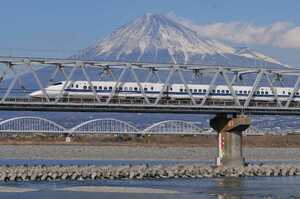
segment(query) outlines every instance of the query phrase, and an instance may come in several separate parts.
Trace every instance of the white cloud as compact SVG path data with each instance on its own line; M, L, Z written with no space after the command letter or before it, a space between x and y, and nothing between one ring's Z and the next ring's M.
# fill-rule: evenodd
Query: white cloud
M300 48L300 27L295 27L290 30L289 30L283 34L277 42L277 46L284 48Z
M231 22L225 23L221 22L209 24L196 24L189 20L182 18L177 17L174 13L168 13L167 16L181 23L195 31L199 34L203 36L224 40L240 44L246 45L250 44L269 45L282 48L300 48L300 27L288 22L276 22L269 25L262 26L256 25L252 23L238 22Z

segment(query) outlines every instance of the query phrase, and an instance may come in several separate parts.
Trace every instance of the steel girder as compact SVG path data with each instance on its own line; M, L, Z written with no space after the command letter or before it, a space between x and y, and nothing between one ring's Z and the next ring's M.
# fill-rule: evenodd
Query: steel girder
M211 92L217 85L219 76L223 79L225 84L229 89L234 107L238 107L242 110L250 107L255 93L260 86L262 80L265 79L274 95L274 99L277 107L282 107L283 103L279 98L274 84L275 78L271 80L270 76L278 77L293 76L296 80L293 87L293 91L289 95L287 100L284 104L284 108L292 108L291 104L294 102L295 96L299 89L300 85L300 69L294 68L272 69L266 68L234 67L211 65L192 65L170 64L145 63L123 62L91 61L82 60L60 59L38 58L10 57L0 57L0 63L11 75L11 79L10 83L1 99L0 103L5 104L11 93L17 81L20 81L20 75L16 69L21 66L25 66L32 75L39 88L45 97L46 102L57 104L63 99L65 89L75 81L73 77L76 70L80 69L92 92L95 99L98 104L103 104L107 105L111 104L111 100L117 96L119 87L125 83L124 76L126 72L131 72L133 79L136 82L144 100L145 105L154 107L159 105L166 90L175 74L178 74L180 81L184 86L192 105L196 108L209 107L211 99ZM47 85L43 85L41 78L33 66L39 65L39 68L48 67L53 67L53 73L49 75L50 78L48 82L53 81L58 74L62 74L64 81L63 86L55 100L51 102L45 89ZM101 100L94 87L93 82L87 71L89 68L102 70L101 77L106 74L111 76L115 84L109 96L105 101ZM207 76L212 77L210 82L206 82L209 86L208 90L202 100L196 99L189 87L188 82L183 73L191 73L189 74L197 73L197 77L202 76ZM245 100L240 100L234 91L233 86L237 85L238 78L249 79L250 74L255 77L252 85L252 89ZM151 76L155 76L158 82L163 84L158 96L154 101L150 100L141 83L149 81ZM143 70L147 75L143 79L138 75L137 70ZM166 77L162 79L158 72L167 72ZM66 67L71 68L67 75ZM114 69L121 71L117 74Z

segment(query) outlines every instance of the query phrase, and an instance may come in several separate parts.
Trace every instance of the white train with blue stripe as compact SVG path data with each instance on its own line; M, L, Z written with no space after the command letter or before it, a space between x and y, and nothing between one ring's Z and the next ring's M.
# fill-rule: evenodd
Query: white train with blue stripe
M87 81L74 81L67 84L62 94L63 97L76 98L94 98L94 92L96 92L99 97L107 98L115 87L117 82L111 81L92 81L93 90ZM200 99L205 97L209 89L209 84L187 84L190 92L187 91L184 84L169 84L165 89L162 95L172 99L190 99L189 94L192 94L195 99ZM124 98L143 98L143 93L139 85L135 82L125 82L119 84L115 91L115 97ZM160 92L163 87L163 83L140 83L141 87L148 98L157 98L160 94ZM211 89L210 96L211 99L233 99L230 89L225 85L218 85ZM275 97L270 87L259 87L253 96L253 100L273 101ZM48 86L45 90L49 98L55 98L60 95L61 91L64 87L65 81L61 81ZM246 99L251 92L252 88L251 86L233 86L233 89L237 97L241 100ZM290 87L275 87L276 92L280 100L284 101L288 99L294 89ZM36 98L43 98L45 97L42 91L38 90L30 94L31 97ZM294 100L300 101L300 90L294 93Z

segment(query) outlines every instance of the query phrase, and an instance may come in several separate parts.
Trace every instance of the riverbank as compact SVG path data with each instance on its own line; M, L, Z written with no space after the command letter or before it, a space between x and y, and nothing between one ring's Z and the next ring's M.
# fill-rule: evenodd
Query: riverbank
M217 154L217 148L201 147L144 147L138 146L134 147L130 146L96 146L74 145L0 145L0 159L4 160L7 159L37 159L60 160L179 160L214 161ZM243 151L246 161L300 161L300 148L251 148L245 147Z
M67 144L65 135L45 135L41 134L29 135L19 135L6 135L0 136L0 145L74 145L103 146L111 146L156 147L216 147L218 144L216 135L153 135L149 136L135 135L113 135L109 134L105 135L97 135L71 136L71 142ZM268 135L243 136L243 144L245 147L266 148L300 148L300 134L274 135L266 134Z

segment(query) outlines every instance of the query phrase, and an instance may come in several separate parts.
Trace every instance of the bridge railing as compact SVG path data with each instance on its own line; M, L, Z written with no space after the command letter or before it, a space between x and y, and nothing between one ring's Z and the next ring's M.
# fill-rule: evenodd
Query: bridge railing
M66 106L69 104L76 104L100 106L103 105L107 106L112 105L149 105L145 100L141 99L113 99L107 104L105 99L100 99L100 102L95 99L75 98L66 97L62 98L58 101L54 99L49 99L49 102L45 99L41 98L32 98L24 97L26 98L18 97L11 97L4 100L6 101L1 104L16 104L20 103L20 104L24 103L41 104L53 104L51 105L60 104L65 104ZM155 105L166 106L188 106L195 107L201 104L201 100L196 100L194 104L190 99L181 100L161 100ZM200 107L211 107L215 106L224 107L240 107L235 105L233 101L224 101L209 99L211 100L207 100L205 104ZM275 108L279 105L274 101L266 101L262 102L258 101L253 101L249 103L249 107ZM292 102L289 104L289 108L300 108L300 101L298 102ZM240 104L242 105L246 102L241 100ZM286 102L282 102L282 105L285 105ZM281 108L287 108L282 106Z

